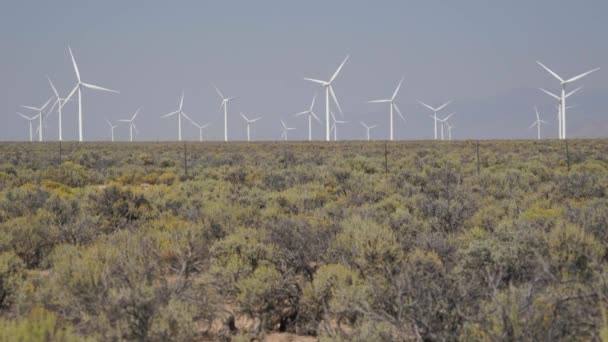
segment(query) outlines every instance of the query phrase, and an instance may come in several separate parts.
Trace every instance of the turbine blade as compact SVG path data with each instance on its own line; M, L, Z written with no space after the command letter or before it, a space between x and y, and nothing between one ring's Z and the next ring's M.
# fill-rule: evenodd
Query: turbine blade
M75 94L76 91L79 87L78 83L75 87L66 98L64 102L64 103L70 101L71 97Z
M230 97L224 100L226 101L226 102L238 99L240 97Z
M135 134L139 135L139 131L134 123L130 124L133 126L135 133Z
M326 85L328 82L323 81L315 79L308 78L304 78L304 80L305 80L316 83L323 85Z
M222 99L223 100L225 99L223 95L217 86L213 83L211 83L211 84L218 94Z
M403 121L405 124L406 122L406 121L403 115L400 110L396 104L397 103L394 103L392 104L398 114Z
M310 111L312 111L314 107L317 95L315 94L313 97L313 99L310 107Z
M336 96L332 86L330 84L329 89L330 93L341 115L343 115L343 112Z
M546 66L539 61L537 61L538 64L548 72L556 78L561 82L564 82L564 80L558 75Z
M401 87L403 82L404 82L404 78L402 78L399 83L395 91L394 92L392 97L391 100L394 100L396 97Z
M600 69L599 67L581 74L571 78L568 80L563 83L570 83L578 80L594 72L599 70Z
M258 118L253 119L248 122L253 123L262 119L262 117L258 117Z
M80 83L85 87L94 90L104 91L109 92L115 93L119 93L119 91L109 89L94 85L85 83Z
M438 112L440 111L447 106L453 101L451 100L449 100L438 108L435 110Z
M32 120L32 119L19 112L17 112L17 116L18 115L27 120Z
M186 113L182 112L181 111L181 115L182 115L193 124L196 126L197 125Z
M420 101L418 101L420 104L433 111L436 111L435 108L432 107Z
M106 118L105 120L106 122L110 127L114 127L113 126L110 122L110 120L109 122Z
M387 99L383 100L375 100L369 101L366 103L388 103L392 101L393 100Z
M365 124L366 123L361 122L360 123L361 125L368 129L370 128Z
M377 124L370 126L369 129L372 129L378 127L378 124Z
M59 96L58 92L53 83L48 75L47 74L47 78L51 87L53 91L53 92L58 99L59 97Z
M241 112L239 114L242 116L245 121L250 122L248 118Z
M311 111L305 111L298 113L293 116L300 116L306 114L307 114Z
M49 98L45 104L40 108L40 111L43 111L48 105L51 102L52 98L53 97Z
M137 116L139 113L141 109L142 108L138 108L137 110L131 119L131 121L134 121Z
M183 106L184 96L184 92L182 92L180 101L179 110L180 111L182 110Z
M316 121L320 124L322 124L322 123L319 117L312 111L310 111L310 113Z
M559 96L552 93L542 88L540 88L541 91L554 98L558 100L562 100L561 99Z
M443 121L447 121L450 117L454 115L456 113L451 113L451 114L444 118Z
M338 75L341 70L345 64L348 59L349 59L349 55L347 55L343 62L340 65L329 81L330 85Z
M130 124L131 120L125 119L121 119L116 121L123 122L129 122Z
M538 113L538 109L535 105L535 112L537 120L538 121L540 121L539 112Z
M79 83L81 79L79 71L76 63L75 58L72 51L70 46L68 46L69 51L73 64L77 78L77 79Z
M38 108L37 108L29 106L21 105L20 107L36 111L40 111L42 109Z
M529 128L530 129L536 125L537 123L537 121L536 121L530 125Z
M280 120L282 125L285 130L287 127L282 119Z
M164 118L172 116L180 112L176 111L171 113L170 113L163 116L160 117L163 118Z
M581 85L580 87L579 87L567 94L566 93L566 98L567 98L574 94L583 88Z

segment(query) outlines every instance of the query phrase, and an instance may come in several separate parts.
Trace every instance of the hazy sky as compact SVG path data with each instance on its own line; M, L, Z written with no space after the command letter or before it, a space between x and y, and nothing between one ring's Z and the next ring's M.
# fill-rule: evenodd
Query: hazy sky
M533 105L538 105L544 118L552 124L543 131L555 137L557 130L555 102L536 89L541 86L557 92L559 83L534 63L538 58L566 78L597 66L604 68L580 82L585 88L570 101L577 106L568 113L569 137L608 136L608 117L603 104L608 95L607 0L574 1L549 0L475 1L354 1L159 1L155 0L53 1L5 0L0 6L0 41L3 45L0 60L0 140L26 140L28 123L15 115L21 104L41 106L52 94L45 75L51 76L63 96L76 84L67 46L73 48L84 81L121 91L119 95L90 91L83 92L85 140L109 139L109 129L103 121L127 118L141 105L138 140L177 139L177 118L159 119L161 115L176 110L181 92L185 90L185 112L201 123L211 122L207 137L216 140L223 136L223 118L218 111L220 100L210 84L213 80L227 96L241 97L229 107L229 132L232 139L245 139L245 125L238 112L264 118L252 128L253 139L273 140L279 138L280 118L299 130L289 133L295 139L304 139L307 134L307 121L292 115L307 108L314 93L320 89L301 77L328 79L347 53L351 56L334 86L349 123L339 131L341 138L361 139L365 132L359 121L381 124L372 134L376 139L388 137L388 106L365 104L367 100L390 97L400 77L407 79L397 100L408 122L395 121L397 139L427 139L432 137L432 122L419 100L435 105L453 98L454 102L443 114L453 112L454 138L533 138L536 131L527 129L534 118ZM77 110L75 101L64 108L64 139L77 139ZM56 114L48 118L44 135L53 140L57 137ZM198 128L184 123L184 137L197 140ZM128 133L127 125L117 128L117 137L126 140ZM318 99L316 114L324 115L324 99ZM313 133L317 139L323 137L323 127L315 125Z

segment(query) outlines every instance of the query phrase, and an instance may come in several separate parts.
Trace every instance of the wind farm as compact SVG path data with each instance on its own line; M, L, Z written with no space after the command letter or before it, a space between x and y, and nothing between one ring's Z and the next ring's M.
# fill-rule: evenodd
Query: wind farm
M0 294L0 341L165 341L169 342L246 341L272 342L413 341L608 341L608 123L607 22L608 3L553 0L493 2L405 1L379 2L310 0L306 2L196 1L164 2L105 1L87 2L8 1L0 11L3 52L0 62Z

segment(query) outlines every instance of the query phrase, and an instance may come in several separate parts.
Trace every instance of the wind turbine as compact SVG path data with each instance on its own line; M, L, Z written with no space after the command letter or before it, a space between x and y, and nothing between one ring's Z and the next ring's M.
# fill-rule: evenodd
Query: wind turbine
M77 79L77 83L75 87L67 97L64 102L67 102L74 95L77 90L78 94L78 115L79 137L79 141L82 142L83 140L83 126L82 103L82 89L85 88L93 90L97 90L115 93L120 93L117 91L113 90L90 84L82 82L80 74L72 51L70 47L68 47L73 64L75 72Z
M287 141L288 137L288 131L293 130L295 130L295 128L291 128L287 127L283 120L281 120L282 128L281 138L285 141Z
M321 125L322 123L315 113L313 112L314 104L315 106L316 94L313 98L310 108L308 110L295 114L295 116L308 115L308 140L311 141L312 139L312 118L314 117L315 121L316 119Z
M390 130L390 140L392 141L394 140L393 119L393 110L394 108L405 123L405 119L397 106L395 102L395 99L402 84L404 80L403 78L402 78L399 83L392 96L390 99L384 99L378 100L368 101L368 103L389 103L390 105L389 119L390 125L389 132Z
M43 126L42 118L42 114L44 110L48 105L51 102L52 98L50 98L44 105L39 108L35 107L22 105L21 107L35 111L38 113L39 124L39 128L38 132L39 136L39 141L42 142L43 140L43 133L42 124Z
M188 117L183 111L183 109L184 93L182 92L181 98L179 104L179 109L176 111L170 113L160 117L162 118L166 118L172 116L176 114L178 115L178 141L182 141L182 116L183 116L193 123L193 120Z
M34 117L29 117L19 112L17 112L17 116L18 115L27 120L28 120L29 124L29 138L31 143L33 140L33 127L32 125L33 121L37 119L39 115L33 116Z
M370 130L378 126L377 124L375 125L369 126L362 122L359 123L364 127L365 127L366 131L366 135L367 141L370 141Z
M262 119L262 117L260 117L253 119L249 119L242 113L240 113L240 114L246 122L247 138L248 143L250 140L250 125L253 123Z
M586 76L600 69L601 68L596 68L586 72L573 77L569 79L565 80L546 66L539 61L536 61L539 65L553 76L560 81L561 87L561 121L562 125L561 130L560 139L567 139L566 120L566 108L567 110L566 101L566 87L567 85L585 77Z
M334 91L332 85L332 84L338 75L344 65L349 58L348 54L336 71L332 76L329 81L324 81L315 79L307 78L303 79L309 81L319 84L324 87L325 91L326 105L326 141L330 141L331 136L330 119L330 99L329 97L331 93L332 98L340 113L343 113Z
M119 127L116 125L111 124L111 122L106 119L107 124L108 124L111 129L111 140L113 143L115 139L114 138L114 131L116 127Z
M558 135L559 139L562 139L562 126L561 101L561 97L542 88L540 88L541 91L552 97L558 101L558 107L557 105L558 113ZM581 89L582 89L582 85L564 96L566 99L577 92ZM566 109L572 108L571 107L571 106L567 106Z
M451 133L453 128L455 128L455 126L451 126L449 123L449 122L446 121L446 124L448 128L448 140L451 141L452 139L452 135Z
M133 131L134 129L137 134L138 132L138 131L135 125L134 121L137 116L139 113L141 108L138 108L137 110L131 118L132 119L125 119L117 120L121 122L126 122L129 124L130 142L133 142Z
M420 101L419 102L420 104L433 111L434 113L435 114L431 117L434 119L434 139L437 140L437 120L438 122L437 113L440 111L452 102L451 100L436 108L434 108Z
M337 125L340 124L345 124L349 122L347 121L345 121L337 120L333 112L331 112L331 115L333 119L333 124L331 128L333 130L334 134L334 141L336 141L338 140L337 135Z
M547 124L547 122L543 120L540 119L539 114L537 107L535 107L536 121L535 120L529 128L531 128L535 126L536 124L537 128L537 140L540 140L541 138L541 124Z
M211 83L222 100L219 110L221 111L223 106L224 112L224 141L228 142L228 122L227 124L228 113L227 108L228 102L236 99L239 97L233 97L225 98L224 96L215 84Z
M47 78L52 89L56 99L49 111L47 115L51 115L50 114L57 105L58 120L59 132L59 141L62 141L62 109L66 102L67 102L67 98L61 98L56 88L50 78L47 75Z
M447 124L447 120L453 115L456 113L452 113L443 119L441 119L437 118L438 121L441 122L441 139L443 142L444 138L444 124Z
M192 124L198 128L199 128L199 141L202 142L203 140L203 130L209 126L211 124L209 123L202 125L200 125L192 121L191 122Z

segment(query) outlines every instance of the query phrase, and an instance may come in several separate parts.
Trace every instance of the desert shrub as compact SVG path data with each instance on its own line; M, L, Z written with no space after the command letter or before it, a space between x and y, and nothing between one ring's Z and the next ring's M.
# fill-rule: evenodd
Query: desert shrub
M0 311L10 306L14 300L16 293L24 275L23 272L24 264L13 252L5 252L0 254Z
M145 218L151 208L147 199L141 194L135 194L132 190L116 185L112 185L98 192L92 193L89 201L91 205L90 209L93 215L99 215L101 219L102 229L108 232L120 230L128 228L133 225L139 220Z
M175 174L171 173L163 173L158 177L157 182L160 184L162 184L170 186L174 184L178 179L178 178Z
M593 271L605 253L605 247L591 234L576 226L570 225L554 229L548 236L549 258L554 272L558 276L564 279L577 278L588 280L592 277Z
M85 167L76 163L70 161L66 161L56 168L51 168L46 171L44 178L53 181L72 187L81 187L85 186L90 181L91 175Z
M261 319L261 326L265 329L271 330L279 324L282 318L281 311L285 297L283 294L285 293L281 275L272 265L262 264L250 275L239 280L236 285L239 291L238 300L240 306L243 311Z
M95 341L96 339L75 334L73 327L69 324L63 323L54 313L38 308L23 317L15 320L8 320L0 317L0 341L17 341L40 342L52 341L73 342L78 342Z
M390 272L393 268L398 267L398 263L402 256L402 251L393 231L387 227L381 226L374 222L359 216L353 216L346 219L341 223L342 231L337 234L333 248L335 255L334 260L339 261L344 261L360 271L364 278L379 273Z
M48 258L54 247L59 241L59 232L56 226L52 222L53 217L51 213L45 210L39 210L35 215L31 216L19 217L6 222L3 225L5 230L10 236L10 244L15 253L21 258L28 268L45 267Z
M49 196L48 192L43 191L38 187L32 184L26 184L18 188L9 190L8 190L0 201L0 208L5 214L7 218L24 216L29 215L34 215L38 209L42 208Z

